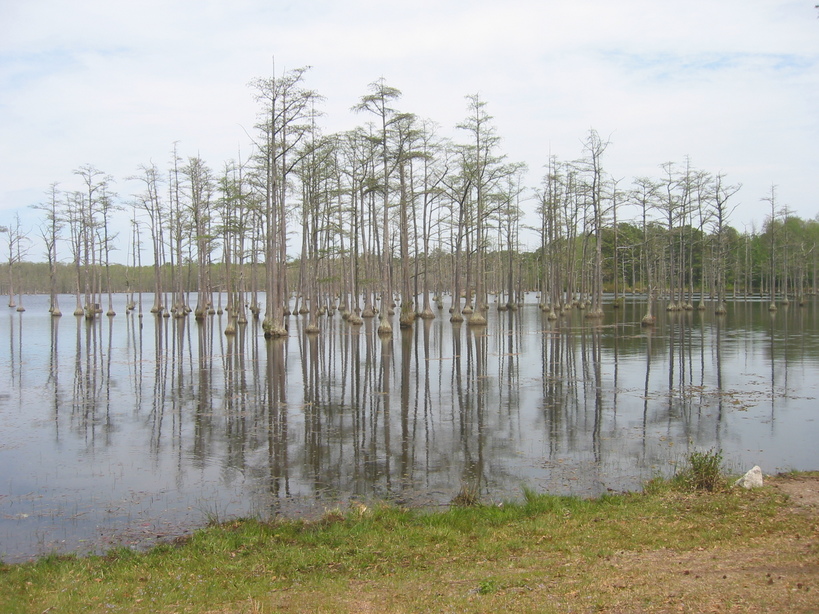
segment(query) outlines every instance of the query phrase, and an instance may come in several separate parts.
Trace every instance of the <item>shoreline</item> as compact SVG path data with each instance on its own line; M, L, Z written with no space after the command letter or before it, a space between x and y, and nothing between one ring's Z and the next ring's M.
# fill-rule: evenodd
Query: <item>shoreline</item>
M317 521L232 521L198 531L189 537L139 554L123 548L94 557L52 556L21 565L0 565L0 610L14 612L76 611L283 612L314 611L320 612L511 611L521 612L618 611L666 612L682 606L694 612L740 605L745 612L811 612L819 598L819 472L793 472L770 477L762 489L723 488L713 492L680 491L668 482L655 482L649 492L606 495L592 500L527 493L522 504L455 507L432 514L394 507L352 507L347 510L329 510Z

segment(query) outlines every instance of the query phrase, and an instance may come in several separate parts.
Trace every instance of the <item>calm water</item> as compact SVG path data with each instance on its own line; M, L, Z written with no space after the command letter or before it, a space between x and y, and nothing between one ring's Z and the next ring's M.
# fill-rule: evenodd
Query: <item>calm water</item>
M815 303L784 308L771 317L766 302L731 303L727 318L696 312L669 315L660 309L658 325L649 331L638 326L644 309L638 301L608 312L603 323L588 322L576 310L555 323L545 320L531 294L517 312L489 312L489 326L479 331L449 324L448 314L404 332L385 340L374 334L375 321L353 330L337 315L321 318L322 335L305 337L301 318L291 317L289 339L267 342L258 323L251 321L234 339L223 336L227 316L213 316L205 323L124 314L125 296L116 297L117 316L90 323L70 315L51 319L44 296L25 297L25 314L10 309L0 317L0 557L11 562L54 551L101 551L118 544L139 547L185 532L210 520L240 516L315 515L353 501L389 500L412 505L446 505L462 487L478 489L484 500L519 498L523 488L576 495L639 488L641 481L658 473L669 474L690 451L722 448L729 468L739 471L758 463L766 471L819 468L819 312ZM61 297L62 310L70 310L73 299Z

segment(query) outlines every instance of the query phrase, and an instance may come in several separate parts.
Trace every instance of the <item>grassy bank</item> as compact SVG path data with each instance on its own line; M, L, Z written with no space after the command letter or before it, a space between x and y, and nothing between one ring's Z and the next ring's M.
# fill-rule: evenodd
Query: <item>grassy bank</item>
M438 513L383 507L330 512L316 523L238 521L204 529L182 543L160 546L143 555L122 549L99 558L47 557L30 564L0 566L0 612L453 612L620 612L711 611L806 612L819 610L819 525L814 507L799 506L775 484L793 476L774 479L768 487L752 491L724 488L701 492L666 482L653 483L644 494L620 494L592 500L527 493L521 504L457 507ZM800 479L819 484L819 474L803 474Z

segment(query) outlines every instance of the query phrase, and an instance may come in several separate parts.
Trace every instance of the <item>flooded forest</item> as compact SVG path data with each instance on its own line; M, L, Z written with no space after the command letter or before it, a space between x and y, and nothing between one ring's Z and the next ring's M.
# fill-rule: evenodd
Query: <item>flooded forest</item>
M361 500L438 507L465 490L488 502L520 497L525 489L589 495L640 488L643 479L672 472L691 450L720 449L737 471L759 463L765 471L817 468L815 401L819 384L819 314L816 302L818 221L795 217L778 201L776 186L761 196L771 210L761 227L740 233L731 225L740 187L723 174L697 169L690 159L657 164L657 175L624 182L605 171L614 145L592 129L581 140L576 160L547 155L538 187L524 186L527 168L506 158L486 100L470 94L455 139L441 137L435 123L400 110L401 92L379 79L354 106L364 125L328 136L319 128L321 96L306 85L306 68L250 83L260 112L246 151L216 169L197 156L183 158L174 144L166 169L147 162L119 182L89 163L72 171L76 190L52 184L36 207L41 224L32 231L18 219L2 220L0 286L9 303L0 328L0 559L14 561L52 551L100 551L115 544L142 547L215 520L238 516L314 515ZM32 253L34 233L46 251Z

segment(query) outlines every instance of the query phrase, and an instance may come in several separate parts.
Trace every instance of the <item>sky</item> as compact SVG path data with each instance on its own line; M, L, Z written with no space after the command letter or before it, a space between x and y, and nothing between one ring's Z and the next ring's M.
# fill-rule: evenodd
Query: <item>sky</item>
M321 127L327 134L365 124L366 118L350 110L379 78L402 91L397 108L437 122L441 135L465 138L455 126L467 116L468 95L479 94L492 118L508 161L528 164L527 186L539 187L549 155L572 161L582 155L582 142L592 128L609 141L602 168L626 188L636 176L660 177L663 162L686 163L712 173L724 173L730 184L742 184L729 222L741 231L759 229L772 208L764 199L776 185L776 205L806 219L819 215L819 14L814 1L734 0L563 0L417 0L413 2L358 0L140 0L0 0L0 226L10 224L19 213L23 231L35 237L40 215L29 206L43 201L52 182L65 192L82 188L74 170L89 163L115 178L114 189L125 203L140 187L127 179L143 163L168 168L174 141L182 158L199 155L215 170L248 151L258 108L248 84L252 79L310 65L305 84L323 96ZM43 248L33 246L27 260L44 260ZM522 203L531 217L534 200Z

